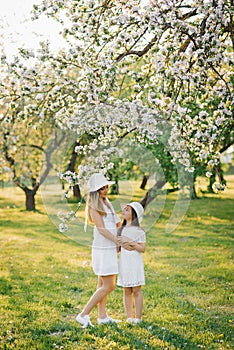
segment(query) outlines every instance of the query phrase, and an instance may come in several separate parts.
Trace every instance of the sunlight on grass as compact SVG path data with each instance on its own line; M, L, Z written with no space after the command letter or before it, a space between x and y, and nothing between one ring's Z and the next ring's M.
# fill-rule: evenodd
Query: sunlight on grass
M146 284L143 289L144 298L143 323L135 327L126 323L122 298L122 290L119 286L108 296L108 313L115 318L119 318L124 321L117 325L97 326L97 308L90 315L95 328L83 330L75 321L75 317L95 290L97 281L91 266L91 252L90 247L61 234L48 217L40 197L37 198L37 212L28 212L24 211L24 197L18 188L6 187L0 192L1 246L0 312L0 349L25 349L36 350L65 349L69 350L100 349L173 349L214 349L221 350L232 349L233 321L233 220L234 176L227 176L228 186L226 191L216 195L205 195L199 199L190 202L190 206L180 225L171 233L166 233L165 228L172 211L177 195L173 194L158 198L158 213L154 213L152 208L146 211L143 224L149 221L152 227L147 231L147 249L144 255L146 279ZM128 202L130 194L136 200L140 200L146 191L140 191L138 182L133 182L134 191L123 182L120 196L112 196L111 201L117 206L123 202ZM53 198L54 216L62 203L60 195L53 196L54 190L51 186L47 191ZM79 217L84 221L84 204L79 213Z

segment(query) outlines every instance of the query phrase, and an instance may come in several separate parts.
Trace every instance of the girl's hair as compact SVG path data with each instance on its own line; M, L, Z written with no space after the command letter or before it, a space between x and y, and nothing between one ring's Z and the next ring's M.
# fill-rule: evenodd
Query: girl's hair
M95 210L102 216L106 216L106 213L104 209L103 202L100 198L98 190L93 192L89 192L86 207L86 211L88 218L88 219L92 224L93 222L92 218L90 214L90 210L91 208ZM111 209L111 207L107 199L106 203L105 203L108 208Z
M140 226L138 218L135 210L131 207L132 211L131 225L134 226L140 227L138 226ZM124 219L121 226L118 230L118 231L117 235L120 236L124 227L125 227L127 222L126 221L125 219Z

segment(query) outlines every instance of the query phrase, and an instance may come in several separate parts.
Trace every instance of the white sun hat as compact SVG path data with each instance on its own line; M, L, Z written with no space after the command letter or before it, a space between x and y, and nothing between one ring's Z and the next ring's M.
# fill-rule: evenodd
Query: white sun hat
M132 203L122 204L121 203L121 207L129 206L133 208L135 211L137 215L138 221L141 222L142 220L143 215L144 213L144 209L142 205L138 202L130 202Z
M89 192L92 192L97 191L101 188L107 185L110 185L116 183L113 181L109 181L105 178L103 174L99 173L94 173L90 178L88 182L88 188Z

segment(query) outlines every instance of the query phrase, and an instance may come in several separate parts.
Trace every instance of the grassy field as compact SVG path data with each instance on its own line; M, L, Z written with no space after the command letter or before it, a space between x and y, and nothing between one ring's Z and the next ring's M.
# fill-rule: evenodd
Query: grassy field
M171 233L166 233L165 227L176 200L176 194L167 195L162 213L147 233L147 250L144 255L146 279L146 285L143 289L144 299L143 324L133 326L125 323L125 318L122 300L122 290L118 286L108 298L108 311L110 316L124 321L120 324L97 326L97 309L92 310L91 318L96 327L83 330L75 321L75 317L95 290L97 277L92 273L90 247L81 245L60 233L48 217L39 198L36 212L25 212L24 207L24 198L18 188L3 188L0 193L1 245L0 312L0 349L41 349L45 350L54 349L137 349L233 349L233 260L234 176L226 176L229 188L223 193L216 195L207 195L190 203L189 208L181 224ZM134 196L138 200L144 193L139 190ZM150 211L145 218L150 220Z

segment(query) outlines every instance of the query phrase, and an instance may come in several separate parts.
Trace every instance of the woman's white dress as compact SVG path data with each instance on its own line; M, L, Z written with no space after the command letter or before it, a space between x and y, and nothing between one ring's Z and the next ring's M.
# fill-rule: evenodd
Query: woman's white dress
M145 284L144 265L142 255L142 253L135 250L131 251L124 249L122 246L121 249L119 263L119 272L118 276L117 285L124 287L133 287L143 285ZM134 241L138 243L146 243L146 238L145 233L140 227L132 226L127 227L123 228L121 236L126 236L130 238Z
M92 253L92 265L94 273L99 276L104 276L116 274L118 273L118 264L116 244L110 240L104 237L98 230L95 225L93 234ZM110 203L111 209L104 205L104 209L107 215L106 216L102 216L105 228L109 231L114 235L117 236L117 230L116 225L120 220Z

